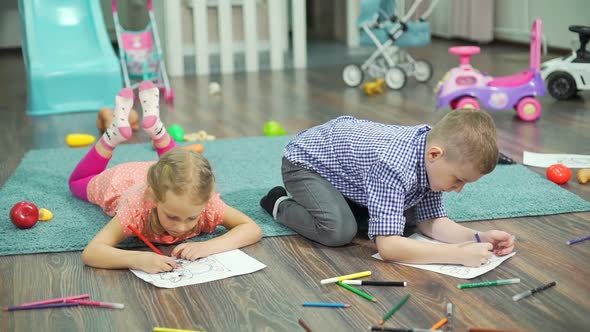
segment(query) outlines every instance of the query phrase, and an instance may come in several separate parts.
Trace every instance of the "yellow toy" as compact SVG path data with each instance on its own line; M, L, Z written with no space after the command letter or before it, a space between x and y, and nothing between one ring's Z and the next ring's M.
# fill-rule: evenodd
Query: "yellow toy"
M589 180L590 182L590 169L579 169L577 173L577 179L580 184L584 184L588 183Z
M71 147L82 147L87 146L95 142L95 137L89 134L78 133L74 133L66 136L66 143Z
M385 84L385 82L383 78L378 78L374 81L368 82L363 86L363 89L367 95L369 95L380 94L384 92L383 88Z
M44 208L40 208L39 211L39 221L48 221L52 219L53 217L53 216L52 212Z

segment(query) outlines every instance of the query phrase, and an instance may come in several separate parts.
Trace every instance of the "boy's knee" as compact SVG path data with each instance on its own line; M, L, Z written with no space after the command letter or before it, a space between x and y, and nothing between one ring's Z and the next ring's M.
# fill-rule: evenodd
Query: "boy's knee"
M326 246L334 247L341 246L348 244L353 240L356 235L357 231L357 227L356 222L352 223L342 223L338 229L332 230L325 232L321 238L320 244L321 243Z

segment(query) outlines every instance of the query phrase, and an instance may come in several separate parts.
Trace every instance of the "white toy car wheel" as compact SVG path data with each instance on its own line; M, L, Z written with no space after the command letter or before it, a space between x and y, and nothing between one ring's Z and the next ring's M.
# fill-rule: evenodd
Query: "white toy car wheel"
M432 66L429 62L422 60L417 60L414 64L414 75L417 81L421 83L429 81L432 76L433 72Z
M577 88L576 83L574 79L569 73L562 71L557 71L550 74L547 78L547 89L550 95L556 99L561 100L565 100L569 99L574 96L577 92Z
M363 79L363 73L361 69L358 65L350 64L352 65L348 65L344 68L342 76L345 83L347 85L350 87L356 87L360 85L362 83Z
M406 83L407 79L407 77L405 73L401 68L397 67L393 67L388 69L385 75L385 81L388 87L394 90L398 90L404 87Z

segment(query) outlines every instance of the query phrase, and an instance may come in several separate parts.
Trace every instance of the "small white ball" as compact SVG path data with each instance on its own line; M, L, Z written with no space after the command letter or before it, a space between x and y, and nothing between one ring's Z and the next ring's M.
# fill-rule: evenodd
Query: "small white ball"
M218 94L221 92L221 88L219 83L215 82L210 82L209 85L209 94L212 95Z

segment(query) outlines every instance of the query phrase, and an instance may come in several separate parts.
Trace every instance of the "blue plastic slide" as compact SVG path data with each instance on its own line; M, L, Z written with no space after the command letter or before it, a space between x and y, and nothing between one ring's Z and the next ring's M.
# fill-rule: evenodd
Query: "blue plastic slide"
M41 115L85 111L96 111L105 106L113 107L115 96L123 85L120 64L111 45L103 19L99 0L19 0L19 7L23 37L22 46L28 84L28 99L27 114L32 115Z

